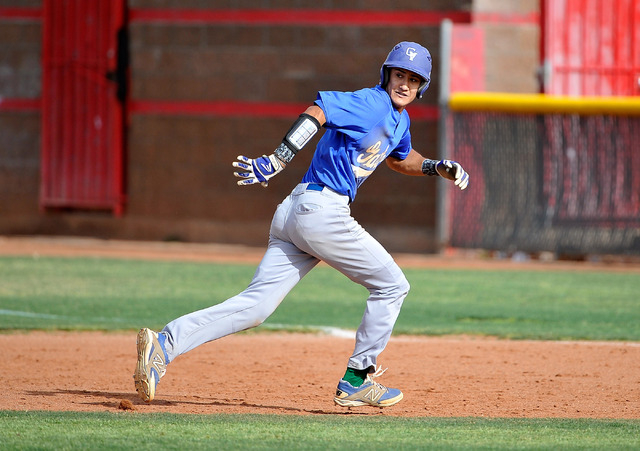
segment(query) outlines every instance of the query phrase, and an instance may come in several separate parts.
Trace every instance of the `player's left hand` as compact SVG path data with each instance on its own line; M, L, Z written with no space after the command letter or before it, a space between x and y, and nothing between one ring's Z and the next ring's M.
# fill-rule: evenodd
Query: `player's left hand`
M240 161L233 162L233 167L242 169L247 172L234 172L234 176L242 178L236 183L241 186L259 183L264 187L268 187L268 180L283 170L284 164L273 154L269 156L264 155L255 159L251 159L241 155L236 158Z
M450 160L442 160L437 162L436 166L436 170L440 176L449 180L452 180L456 186L463 190L468 186L469 180L469 175L464 170L461 165L457 162Z

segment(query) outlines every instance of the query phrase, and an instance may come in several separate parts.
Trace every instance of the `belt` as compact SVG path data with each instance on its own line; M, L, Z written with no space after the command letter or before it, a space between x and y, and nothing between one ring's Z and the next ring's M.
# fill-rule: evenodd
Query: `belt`
M322 185L315 183L309 183L306 188L306 190L318 191L322 191L324 189L324 185Z
M306 187L307 192L308 191L318 191L320 192L324 190L325 186L321 184L315 183L308 183ZM327 190L341 197L346 197L348 200L348 204L351 204L351 200L348 196L337 193L330 189Z

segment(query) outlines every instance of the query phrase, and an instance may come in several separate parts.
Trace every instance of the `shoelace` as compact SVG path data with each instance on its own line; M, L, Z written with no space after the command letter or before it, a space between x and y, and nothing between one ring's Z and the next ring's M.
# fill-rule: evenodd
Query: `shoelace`
M389 368L385 368L384 371L380 365L376 369L374 365L375 371L372 373L367 374L367 378L366 379L381 390L385 391L389 390L383 385L378 382L375 382L374 379L382 375Z

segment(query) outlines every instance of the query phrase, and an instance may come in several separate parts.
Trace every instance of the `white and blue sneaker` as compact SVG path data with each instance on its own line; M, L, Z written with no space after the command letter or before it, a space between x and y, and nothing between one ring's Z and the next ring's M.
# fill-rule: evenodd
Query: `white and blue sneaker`
M137 347L138 357L136 369L133 376L136 390L140 398L146 402L151 402L154 398L159 380L164 376L168 362L168 358L164 345L166 338L164 335L147 328L142 328L137 336Z
M335 404L344 407L352 407L368 405L376 407L386 407L394 405L403 399L403 394L400 390L392 388L388 388L379 383L374 381L375 378L383 374L386 370L382 370L380 366L374 373L369 373L361 386L354 387L348 382L343 379L339 382L334 400Z

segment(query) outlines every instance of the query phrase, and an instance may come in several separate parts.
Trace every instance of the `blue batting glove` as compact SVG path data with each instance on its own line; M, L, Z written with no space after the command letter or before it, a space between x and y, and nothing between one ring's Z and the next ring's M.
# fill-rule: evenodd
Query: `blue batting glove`
M259 183L264 187L268 187L268 180L273 177L284 169L284 164L273 154L269 156L264 155L255 159L251 159L241 155L237 157L238 161L232 163L233 167L241 169L246 172L234 172L234 175L242 179L236 183L241 186Z

